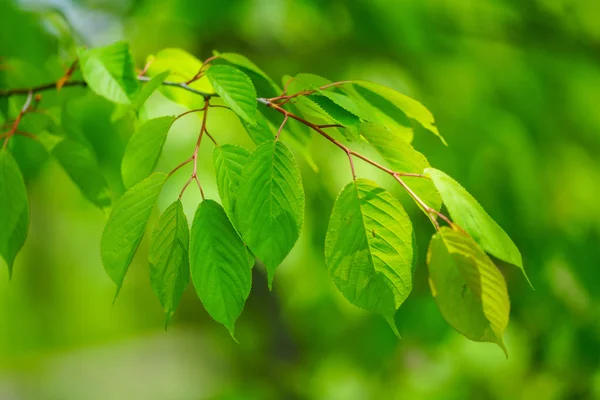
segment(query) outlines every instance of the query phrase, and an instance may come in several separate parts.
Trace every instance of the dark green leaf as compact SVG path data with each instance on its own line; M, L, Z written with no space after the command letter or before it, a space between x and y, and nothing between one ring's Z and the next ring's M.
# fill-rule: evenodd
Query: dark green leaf
M0 255L6 263L8 268L9 276L11 276L14 262L16 256L22 247L27 236L29 225L29 204L25 185L23 178L16 162L7 149L0 149Z
M214 65L207 69L206 74L215 91L219 94L224 103L243 119L251 124L256 124L256 114L257 106L255 89L249 77L239 70L233 67L226 65Z
M304 210L304 194L299 169L292 154L283 143L271 141L260 145L250 156L243 170L238 191L236 207L236 225L252 252L264 262L269 276L269 286L271 286L276 268L288 254L298 239L303 222Z
M122 175L124 184L128 188L134 185L145 178L152 173L160 156L170 128L174 120L174 117L167 116L149 120L140 125L131 138L126 148L122 163Z
M470 236L461 231L455 231L447 227L443 227L431 240L427 258L431 291L445 319L459 332L471 340L496 343L506 352L502 337L509 320L510 304L504 277L488 256L481 249Z
M273 140L275 136L269 125L267 120L263 114L257 109L255 119L257 124L250 124L240 117L240 120L245 129L252 140L257 146L267 141Z
M105 269L110 278L117 286L116 296L118 295L129 266L144 234L146 226L156 201L159 195L167 175L163 173L155 173L128 190L115 204L107 222L102 235L100 248L102 261Z
M211 200L205 200L198 206L191 229L190 266L192 279L198 295L207 311L213 319L225 326L233 337L235 322L241 314L251 289L251 269L254 262L241 239L229 220L223 208L217 203Z
M375 183L365 179L359 179L348 184L342 191L336 200L330 220L325 243L325 258L329 273L337 287L351 303L361 308L381 314L389 321L412 290L412 267L414 255L413 230L411 222L401 205L390 193L379 187Z
M189 243L189 230L187 221L181 201L177 200L168 207L157 222L153 232L149 250L150 276L150 281L154 292L157 296L166 313L166 323L167 325L176 309L183 293L189 281L189 257L188 253Z

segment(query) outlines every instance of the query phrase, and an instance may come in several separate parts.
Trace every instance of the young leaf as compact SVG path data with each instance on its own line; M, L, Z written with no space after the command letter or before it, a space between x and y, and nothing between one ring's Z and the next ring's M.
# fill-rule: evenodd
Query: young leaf
M413 232L411 221L399 202L388 192L367 179L359 179L348 184L340 193L335 203L329 224L325 242L325 259L329 273L336 286L351 303L361 308L381 314L389 321L412 290L412 267L414 255Z
M478 202L457 182L442 171L432 168L425 169L425 174L430 177L437 188L454 222L467 232L486 252L501 260L514 265L521 269L527 280L531 284L525 272L521 255L517 247L503 229L492 219Z
M134 70L134 63L129 51L128 45L124 42L118 42L108 46L82 51L80 55L80 63L83 76L90 88L95 92L113 102L123 104L130 104L134 94L136 93L138 86L137 77Z
M162 151L169 130L174 120L174 117L167 116L149 120L140 125L131 138L128 143L123 157L121 169L124 184L128 188L139 182L151 174L154 169Z
M251 251L263 261L267 269L270 288L271 287L276 267L280 264L290 251L299 237L303 222L304 210L304 194L299 169L293 156L287 147L281 142L270 141L259 146L250 156L243 170L239 185L235 210L236 214L236 225Z
M433 116L429 110L419 102L388 87L365 81L352 81L356 85L361 86L381 96L391 102L406 114L411 119L416 121L425 128L440 138L443 143L447 144L440 134L435 124Z
M99 166L94 153L89 147L74 140L66 138L52 148L51 153L57 160L73 181L79 188L85 197L100 208L108 207L111 203L111 194L106 181Z
M170 71L163 71L155 76L142 86L134 98L131 106L134 111L138 112L151 95L160 87L170 74Z
M256 114L257 106L255 89L249 77L239 70L233 67L226 65L214 65L207 69L206 74L213 87L216 92L222 99L224 103L243 119L251 124L256 124Z
M144 234L152 210L159 195L167 175L163 173L155 173L128 190L115 204L107 222L102 235L100 248L102 261L105 269L110 278L117 286L116 296L118 295L129 266Z
M251 269L254 262L241 239L229 220L223 208L217 203L211 200L204 200L197 209L191 230L190 265L192 280L197 293L205 308L212 318L226 326L233 338L235 322L241 314L251 289Z
M17 163L7 149L0 149L0 255L7 264L9 275L11 278L13 265L17 254L22 247L27 236L29 225L29 204L25 184Z
M455 231L447 227L443 227L432 238L427 257L430 287L433 295L443 316L452 327L471 340L496 343L507 353L502 337L509 320L510 304L504 277L488 256L481 249L470 236L461 231Z
M366 122L360 123L361 134L383 158L389 164L390 168L397 172L401 172L423 174L425 169L430 167L429 163L423 154L417 151L398 134L382 125ZM427 204L438 211L443 203L440 195L432 181L426 178L410 177L404 177L402 178L417 195Z
M157 296L166 313L166 323L167 325L177 307L184 291L189 281L189 257L188 253L189 241L189 230L187 221L181 201L177 200L169 206L161 216L156 225L153 232L148 256L150 265L150 280L153 291Z
M250 155L249 151L239 146L228 144L215 147L213 154L213 161L216 173L216 177L219 194L224 208L231 220L234 220L235 214L235 207L238 187L243 167L245 166Z

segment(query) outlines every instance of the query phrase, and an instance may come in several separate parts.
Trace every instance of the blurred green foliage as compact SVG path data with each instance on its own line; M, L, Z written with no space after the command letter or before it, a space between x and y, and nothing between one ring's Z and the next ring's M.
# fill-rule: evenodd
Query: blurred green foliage
M104 45L119 39L128 39L140 68L148 55L167 47L183 47L202 60L216 50L243 53L273 77L309 71L334 80L365 79L389 85L422 101L433 113L449 147L443 147L433 135L416 132L415 143L435 167L442 168L463 184L517 243L536 291L532 291L517 269L505 268L512 302L511 321L505 338L510 360L494 345L468 342L444 322L429 292L423 260L432 227L416 208L411 209L420 249L414 291L395 317L403 339L397 340L383 319L350 306L334 288L323 262L323 241L334 198L349 178L345 157L318 137L310 144L318 170L302 164L308 207L301 240L278 271L273 292L268 291L263 271L255 271L253 291L235 330L239 345L204 310L189 287L167 333L163 329L163 312L149 285L145 240L115 304L111 307L114 287L100 265L99 238L106 216L85 199L55 162L46 163L45 151L24 140L14 147L27 180L31 206L31 231L10 283L6 273L0 279L0 398L5 399L551 399L600 399L600 112L596 110L600 92L600 3L595 0L512 0L332 1L84 0L0 2L0 84L25 87L55 81L72 62L76 45ZM105 148L108 159L121 157L127 136L134 130L126 120L111 122L114 105L88 95L68 107L69 135L83 135L94 147ZM192 118L175 125L158 168L167 171L190 153L200 122ZM250 144L240 125L216 109L209 128L223 142ZM201 174L208 197L217 198L209 148L202 153ZM357 174L374 179L402 196L389 178L359 164ZM160 208L164 210L181 185L181 180L167 187ZM195 192L184 197L184 207L189 219L200 197ZM62 103L68 90L44 95L45 104ZM15 113L18 102L0 103L0 110ZM108 183L116 192L124 190L119 178ZM93 116L81 112L92 105L97 111ZM104 141L106 129L120 133ZM45 121L30 120L32 131Z

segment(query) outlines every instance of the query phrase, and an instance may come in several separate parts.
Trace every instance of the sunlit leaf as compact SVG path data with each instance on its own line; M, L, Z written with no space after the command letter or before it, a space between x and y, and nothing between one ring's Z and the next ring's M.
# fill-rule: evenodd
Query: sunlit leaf
M254 261L223 209L219 204L211 200L205 200L198 206L191 229L190 262L191 277L197 293L205 308L212 318L226 327L232 336L234 335L234 324L241 314L251 289L251 271Z
M246 164L250 154L248 150L235 145L226 144L221 146L215 147L213 154L213 161L215 169L218 189L221 200L224 208L232 220L235 218L235 209L237 192L243 168Z
M117 286L116 296L118 295L129 266L143 236L153 208L166 178L166 173L155 173L128 190L115 204L104 229L101 239L100 251L103 264L108 275Z
M432 238L427 257L431 290L442 314L451 326L471 340L496 343L506 352L502 337L509 320L510 305L504 277L488 256L481 249L473 239L464 232L454 230L443 226Z
M257 106L255 89L249 77L239 70L233 67L226 65L215 65L208 68L206 74L214 89L219 95L225 104L243 119L250 124L256 124L256 114Z
M304 193L299 170L293 155L283 143L270 141L259 146L250 156L243 170L238 190L236 208L236 225L252 252L263 261L267 269L269 282L271 287L276 267L283 261L298 239L303 224L304 208Z

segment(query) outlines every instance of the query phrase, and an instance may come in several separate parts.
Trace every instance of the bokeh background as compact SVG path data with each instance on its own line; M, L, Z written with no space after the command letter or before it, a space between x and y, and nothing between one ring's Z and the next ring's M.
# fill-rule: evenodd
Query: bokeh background
M324 235L335 196L350 178L345 156L318 137L311 144L317 171L299 157L307 198L306 225L299 243L277 272L273 293L268 291L260 268L254 272L253 290L235 330L239 345L207 315L190 285L167 332L162 311L149 286L145 240L114 305L114 289L99 259L99 240L106 214L87 202L60 167L34 148L24 146L18 156L27 180L31 206L31 231L9 282L7 273L0 273L0 399L98 400L103 399L587 399L600 398L600 23L600 3L596 0L418 0L301 0L295 1L217 0L1 0L0 5L0 55L14 86L44 83L57 79L72 60L72 45L100 46L121 39L129 40L139 68L148 55L166 47L181 47L203 60L215 50L244 53L277 81L285 74L312 72L334 80L361 78L385 84L419 99L432 111L449 148L425 131L416 131L415 146L427 155L432 165L448 172L466 187L519 245L535 291L514 268L504 268L512 301L511 320L506 336L509 359L495 345L469 342L445 324L428 290L424 255L433 229L423 216L407 203L417 230L420 258L413 292L395 317L403 339L397 340L383 319L353 307L338 293L327 274L323 259ZM131 127L110 122L111 105L84 95L70 107L72 126L94 137L95 144L119 152L124 145L106 132L131 132ZM194 116L174 126L158 169L168 170L190 154L199 123ZM239 123L224 110L215 109L208 126L219 141L251 145ZM217 198L211 166L211 144L202 152L202 176L209 197ZM361 164L358 172L401 194L388 178ZM178 192L185 173L162 194L158 209L164 209ZM192 190L184 197L187 214L191 217L200 197Z

